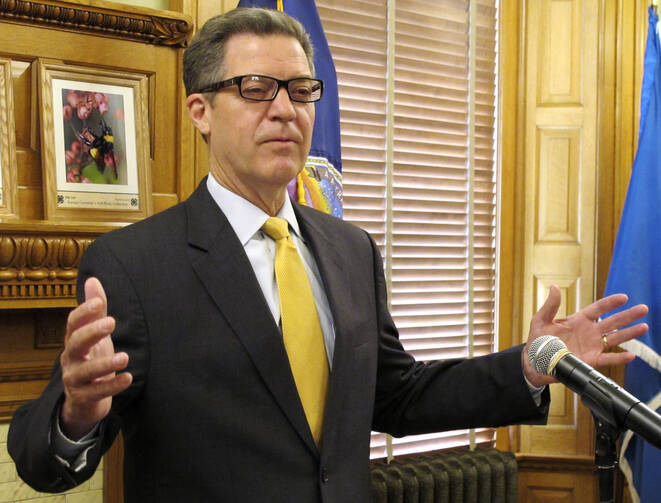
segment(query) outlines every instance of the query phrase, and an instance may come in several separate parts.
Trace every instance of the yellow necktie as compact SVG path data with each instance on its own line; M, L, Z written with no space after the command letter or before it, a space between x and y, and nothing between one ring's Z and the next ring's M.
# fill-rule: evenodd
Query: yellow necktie
M261 227L264 232L276 241L275 266L275 274L280 300L283 340L299 395L315 442L319 445L321 434L329 371L323 336L309 280L302 261L290 236L287 222L284 218L272 217Z

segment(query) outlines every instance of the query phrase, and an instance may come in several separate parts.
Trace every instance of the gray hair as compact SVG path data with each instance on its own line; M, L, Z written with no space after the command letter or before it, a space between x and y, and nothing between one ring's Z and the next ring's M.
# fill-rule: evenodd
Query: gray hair
M301 45L307 58L312 75L314 76L314 54L310 38L300 22L287 14L272 9L252 8L238 8L209 19L196 34L183 54L183 77L187 96L203 88L220 80L225 70L224 65L225 47L230 38L235 34L251 33L259 36L278 35L283 35L295 38Z

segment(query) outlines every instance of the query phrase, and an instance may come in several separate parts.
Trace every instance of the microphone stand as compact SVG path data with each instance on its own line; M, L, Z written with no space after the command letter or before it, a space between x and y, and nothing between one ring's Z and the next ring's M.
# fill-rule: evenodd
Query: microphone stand
M593 412L596 429L595 456L595 463L598 469L599 483L599 503L614 503L614 487L615 469L618 463L617 448L617 442L622 432L617 428L601 419Z

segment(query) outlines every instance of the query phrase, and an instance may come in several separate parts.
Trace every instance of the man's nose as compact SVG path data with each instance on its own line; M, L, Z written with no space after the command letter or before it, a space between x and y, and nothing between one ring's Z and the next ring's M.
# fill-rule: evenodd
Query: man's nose
M292 120L296 115L294 104L290 98L287 89L282 85L278 90L274 99L270 104L269 113L273 119L288 120Z

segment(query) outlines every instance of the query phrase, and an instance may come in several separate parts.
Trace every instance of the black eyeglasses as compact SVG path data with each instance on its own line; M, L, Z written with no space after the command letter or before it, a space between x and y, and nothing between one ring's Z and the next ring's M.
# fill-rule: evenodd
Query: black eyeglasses
M234 85L238 86L240 96L246 99L256 101L270 101L274 100L281 87L285 87L289 96L292 101L306 103L320 101L323 91L323 80L308 78L296 78L288 80L280 80L272 77L260 75L243 75L209 85L197 91L201 93L214 92L226 87Z

